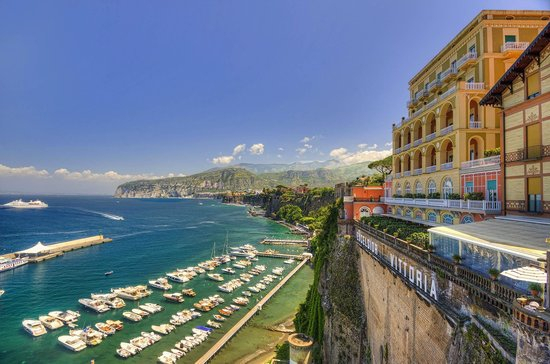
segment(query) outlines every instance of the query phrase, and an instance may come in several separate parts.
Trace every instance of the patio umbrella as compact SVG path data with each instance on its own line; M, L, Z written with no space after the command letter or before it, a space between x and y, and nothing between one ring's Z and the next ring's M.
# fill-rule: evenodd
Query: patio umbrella
M547 274L541 269L533 267L527 266L525 267L515 268L501 272L500 275L516 280L521 281L533 282L542 284L546 284L547 280Z

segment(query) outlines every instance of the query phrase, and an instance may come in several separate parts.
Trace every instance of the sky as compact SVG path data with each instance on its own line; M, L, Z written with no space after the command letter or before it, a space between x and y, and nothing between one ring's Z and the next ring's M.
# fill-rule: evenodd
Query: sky
M550 9L548 0L482 1L339 0L217 1L16 1L2 0L0 8L0 192L112 194L117 185L128 180L192 174L206 169L240 163L275 163L335 159L347 164L380 158L391 154L391 125L406 114L407 82L482 9Z

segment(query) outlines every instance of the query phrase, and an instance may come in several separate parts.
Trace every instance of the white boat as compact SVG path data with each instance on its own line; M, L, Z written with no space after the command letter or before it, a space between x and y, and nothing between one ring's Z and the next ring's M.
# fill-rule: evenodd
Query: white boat
M130 311L132 312L143 317L146 317L150 315L150 313L146 311L136 308L135 308Z
M116 331L115 328L107 324L102 322L99 322L95 324L96 329L100 332L106 335L111 335L115 334Z
M211 273L207 274L207 277L212 280L217 281L219 282L224 280L224 279L220 274L214 273Z
M133 354L130 352L122 348L118 348L116 351L118 356L119 356L124 359L131 357Z
M23 201L22 199L18 199L10 202L3 205L5 207L13 208L28 209L34 209L45 208L49 206L45 203L39 200L31 200L28 202Z
M160 356L157 358L159 363L164 364L172 364L176 363L177 359L176 355L170 352L166 351L164 351L161 356Z
M234 274L236 273L235 270L230 267L226 267L228 268L223 268L222 271L223 273L230 274Z
M64 312L62 311L53 311L48 313L48 317L49 316L59 319L65 323L67 324L76 322L80 316L81 315L77 312L69 310L68 310Z
M65 347L75 352L81 351L85 349L86 348L86 344L79 336L63 335L59 337L58 336L58 341Z
M176 272L167 273L166 276L169 279L175 282L180 283L185 283L189 281L189 278L185 275L183 273L179 272L176 271Z
M184 298L182 294L178 292L173 292L175 293L169 293L163 294L163 297L169 301L173 302L180 303L184 302Z
M133 355L137 355L136 354L141 351L141 349L129 343L123 342L120 343L121 348L129 352Z
M0 288L0 298L5 292L5 290L1 290Z
M17 258L13 259L7 258L1 258L0 261L0 272L1 272L13 269L23 265L28 264L28 259L26 258ZM2 292L4 292L3 289Z
M30 319L28 320L24 320L22 323L24 329L30 334L35 337L43 335L47 333L46 329L42 323L38 320L34 320Z
M51 330L55 330L60 328L64 326L64 323L60 320L56 318L46 315L39 317L39 321L47 328Z
M131 321L136 322L140 321L142 320L142 316L139 315L132 312L129 312L127 311L122 313L123 317Z
M284 263L287 264L293 264L295 262L294 259L290 258L292 259L285 260Z
M96 300L85 298L83 298L78 300L80 304L87 308L88 308L98 313L102 313L110 310L110 308L101 301L100 300Z
M161 290L168 290L172 288L172 285L167 282L169 281L165 278L161 277L162 278L158 278L155 280L150 280L149 283L150 286Z

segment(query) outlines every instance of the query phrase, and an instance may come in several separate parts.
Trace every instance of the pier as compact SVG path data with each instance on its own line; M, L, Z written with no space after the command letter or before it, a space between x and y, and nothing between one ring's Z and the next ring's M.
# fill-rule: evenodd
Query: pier
M269 245L295 245L299 246L308 247L309 245L309 240L299 239L270 239L266 238L260 242L260 244Z
M234 336L247 324L249 320L253 318L255 314L259 312L262 308L278 291L288 280L306 264L309 259L310 258L306 256L304 260L299 264L285 277L264 297L236 324L217 342L200 358L195 363L202 364L209 362L224 346Z
M66 252L109 242L113 240L102 235L95 235L97 236L88 237L44 246L31 252L28 251L34 248L15 252L0 256L3 258L7 258L11 259L23 255L28 255L30 263L36 263L62 255Z
M257 252L256 254L257 256L273 258L292 259L298 260L302 260L306 258L306 256L302 255L298 255L279 253L261 252Z

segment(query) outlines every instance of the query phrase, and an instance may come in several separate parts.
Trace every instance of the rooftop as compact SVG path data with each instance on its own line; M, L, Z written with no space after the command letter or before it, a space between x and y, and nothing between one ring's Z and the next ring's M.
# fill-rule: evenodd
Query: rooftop
M430 232L449 237L466 241L472 244L481 246L535 261L542 259L546 259L546 251L550 249L550 244L546 243L546 239L550 237L550 228L547 223L541 223L534 220L531 221L527 220L522 221L509 219L491 219L485 221L474 223L449 226L442 226L429 229Z

